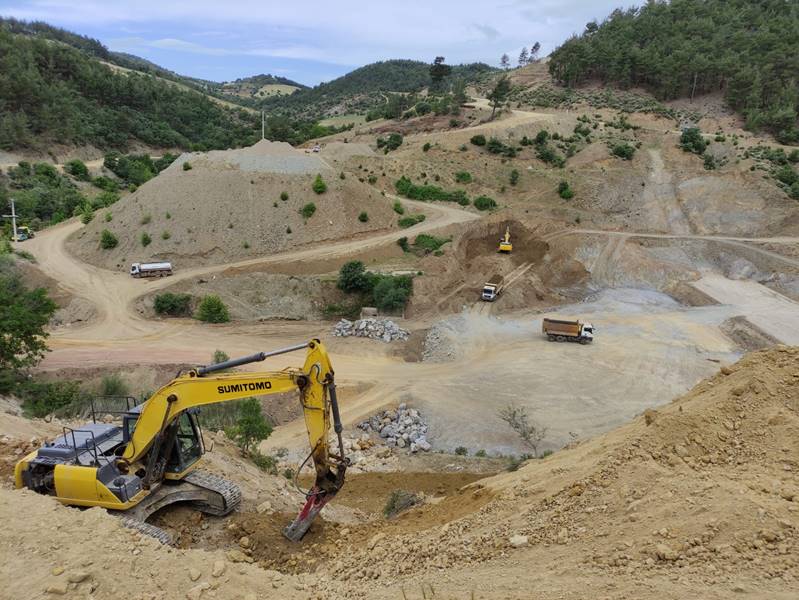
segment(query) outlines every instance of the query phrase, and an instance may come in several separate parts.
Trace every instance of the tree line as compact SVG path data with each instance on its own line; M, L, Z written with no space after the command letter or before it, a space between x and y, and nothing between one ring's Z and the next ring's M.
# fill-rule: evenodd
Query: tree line
M749 130L765 129L771 131L781 143L799 144L799 52L799 2L782 0L673 0L669 2L652 1L639 8L614 11L603 23L589 22L583 33L570 39L552 53L549 66L552 75L566 86L576 86L593 79L625 88L642 85L664 101L721 90L728 104L742 114Z

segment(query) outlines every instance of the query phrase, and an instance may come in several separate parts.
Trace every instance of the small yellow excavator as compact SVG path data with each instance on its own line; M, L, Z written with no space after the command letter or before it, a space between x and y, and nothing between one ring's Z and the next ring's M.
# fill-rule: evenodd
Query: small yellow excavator
M513 248L510 238L509 227L506 227L506 231L502 239L500 239L498 251L502 253L508 253L512 252Z
M63 504L88 507L100 506L124 516L124 524L168 542L168 534L144 522L154 512L175 502L186 502L201 511L215 515L225 515L237 508L242 497L235 483L197 468L205 449L199 423L201 406L244 398L298 390L309 438L311 451L303 465L312 458L316 473L315 485L306 493L306 502L294 521L285 528L284 536L298 542L310 527L315 517L342 487L348 462L345 457L333 369L323 344L316 338L307 343L197 368L179 375L140 405L130 398L118 413L120 423L99 422L92 406L92 422L75 429L64 427L62 435L19 461L15 469L15 485L56 497ZM219 373L232 368L301 349L306 349L305 366L273 372L245 372ZM331 419L338 439L338 455L330 452L328 438Z

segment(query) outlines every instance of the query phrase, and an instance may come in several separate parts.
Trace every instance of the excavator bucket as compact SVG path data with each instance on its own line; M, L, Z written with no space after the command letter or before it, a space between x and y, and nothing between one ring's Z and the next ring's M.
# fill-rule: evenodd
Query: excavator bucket
M290 540L296 542L300 542L311 526L315 518L326 504L335 496L335 492L322 492L317 488L313 488L309 493L306 502L293 522L286 527L283 532L285 537Z

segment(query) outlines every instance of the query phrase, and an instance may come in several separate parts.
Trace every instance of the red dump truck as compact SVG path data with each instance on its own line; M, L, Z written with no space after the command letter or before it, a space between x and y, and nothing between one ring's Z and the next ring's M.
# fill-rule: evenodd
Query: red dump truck
M542 331L547 337L549 341L571 341L586 344L593 341L594 326L590 323L585 323L578 320L564 320L544 318L542 324Z

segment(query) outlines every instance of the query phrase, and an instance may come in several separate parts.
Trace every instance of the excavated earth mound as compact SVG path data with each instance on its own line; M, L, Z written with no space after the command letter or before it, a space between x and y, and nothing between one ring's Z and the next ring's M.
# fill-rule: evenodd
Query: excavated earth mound
M343 180L318 155L305 153L285 144L262 141L249 148L200 154L184 154L162 173L142 186L133 194L105 210L98 211L96 219L68 240L70 251L89 263L106 268L126 269L131 262L172 261L176 269L189 266L217 264L271 254L307 243L353 237L363 233L395 227L395 217L389 201L370 186L350 176ZM107 250L99 246L103 229L111 231L120 241L115 248ZM311 188L317 174L321 174L327 186L326 193L316 194ZM310 202L317 207L312 216L305 218L299 211ZM369 220L362 222L358 217L365 211ZM152 240L145 246L142 240L145 233ZM184 170L184 163L190 164L192 169Z

